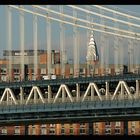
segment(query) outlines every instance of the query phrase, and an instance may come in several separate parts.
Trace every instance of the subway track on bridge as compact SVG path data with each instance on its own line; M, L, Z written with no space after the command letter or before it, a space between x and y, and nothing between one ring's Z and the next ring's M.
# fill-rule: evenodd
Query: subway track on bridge
M140 104L139 85L140 75L134 74L128 74L126 75L109 76L95 77L83 77L67 79L44 80L38 81L27 81L17 82L1 83L0 86L1 91L0 108L0 125L13 125L17 124L19 125L24 124L43 123L61 123L68 122L66 123L87 122L115 121L136 120L140 120Z

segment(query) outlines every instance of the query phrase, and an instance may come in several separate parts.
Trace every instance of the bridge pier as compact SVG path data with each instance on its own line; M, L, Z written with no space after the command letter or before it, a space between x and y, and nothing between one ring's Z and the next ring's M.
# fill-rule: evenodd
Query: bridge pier
M94 123L93 122L89 122L88 135L94 135L94 127L93 129Z
M124 135L128 135L128 121L124 121Z
M25 133L23 134L28 135L28 126L29 125L25 124L25 132L24 130Z

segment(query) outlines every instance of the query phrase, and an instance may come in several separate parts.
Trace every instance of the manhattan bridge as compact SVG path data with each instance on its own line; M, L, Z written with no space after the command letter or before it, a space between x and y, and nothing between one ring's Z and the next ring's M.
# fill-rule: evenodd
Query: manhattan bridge
M3 75L1 70L0 93L0 125L24 125L26 126L33 123L75 123L86 122L90 124L88 128L93 128L93 122L116 121L120 121L124 122L125 135L128 132L128 121L140 121L140 85L140 73L139 54L140 50L139 46L140 34L140 24L139 26L140 17L135 16L131 13L122 11L122 10L99 5L51 5L40 5L24 5L8 5L3 7L5 13L5 17L3 21L6 33L4 33L5 37L5 46L0 46L1 52L5 51L5 55L0 54L2 63L0 67L5 66L6 70L5 78ZM46 53L45 64L47 79L42 79L37 69L40 69L39 55L38 50L41 49L47 50ZM53 66L51 53L54 49L58 50L60 54L60 73L58 77L52 70ZM32 79L28 79L26 67L29 67L25 58L27 54L25 50L30 50L30 47L33 50L33 59L32 66L33 68ZM13 80L13 70L18 64L20 68L20 79L16 80ZM73 73L69 76L66 76L67 71L66 64L71 64ZM80 70L82 62L86 65L85 70L85 75L81 74ZM13 57L12 50L18 50L17 57ZM40 45L42 40L40 36L43 36L43 42L45 45ZM31 37L30 46L26 42ZM13 26L16 26L17 32L14 31ZM57 77L51 78L52 73ZM114 65L111 72L110 65ZM17 62L17 64L13 64L13 62ZM42 31L44 35L41 35Z

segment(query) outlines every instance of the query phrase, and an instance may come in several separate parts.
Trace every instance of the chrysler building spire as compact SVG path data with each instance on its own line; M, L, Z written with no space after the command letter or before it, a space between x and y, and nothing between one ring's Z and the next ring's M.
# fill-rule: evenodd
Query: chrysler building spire
M92 29L91 33L90 38L88 45L87 52L86 61L87 59L87 65L88 75L92 75L93 77L95 69L95 65L96 65L99 59L99 56L96 43L94 39L94 34Z

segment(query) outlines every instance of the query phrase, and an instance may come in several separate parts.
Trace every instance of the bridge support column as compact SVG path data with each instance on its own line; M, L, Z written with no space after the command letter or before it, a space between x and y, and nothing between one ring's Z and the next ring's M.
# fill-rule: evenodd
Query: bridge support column
M79 84L76 84L76 101L78 102L80 99L80 88Z
M139 82L140 81L136 80L136 99L139 95Z
M24 92L22 87L20 87L20 104L23 104L24 97L23 96L23 92Z
M65 102L65 98L66 96L64 86L62 89L62 102Z
M108 99L109 89L109 83L107 82L105 82L106 86L106 91L105 95L106 101Z
M34 102L36 105L37 101L37 92L38 91L34 90Z
M6 95L7 93L7 105L9 105L9 93L7 91Z
M28 135L28 126L29 125L25 124L25 132L24 130L25 133L23 134Z
M94 88L95 87L91 86L91 101L95 100L94 99Z
M128 135L128 121L124 121L124 135Z
M49 84L48 86L48 103L52 102L51 101L51 88Z
M121 99L124 99L124 86L121 82Z
M94 123L93 122L89 122L88 133L88 135L94 135L94 129L93 126L94 128Z

